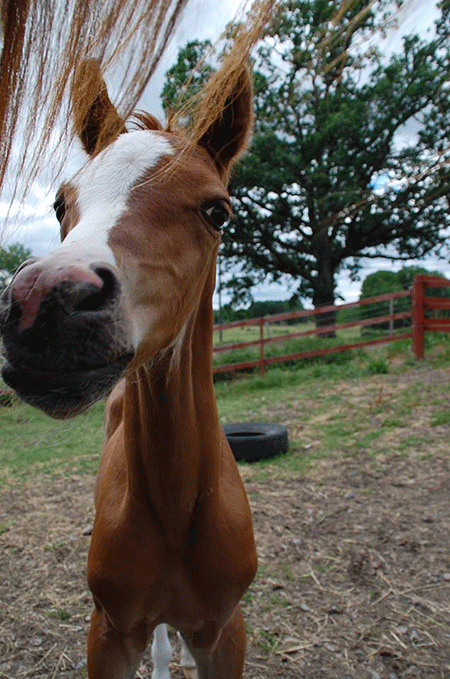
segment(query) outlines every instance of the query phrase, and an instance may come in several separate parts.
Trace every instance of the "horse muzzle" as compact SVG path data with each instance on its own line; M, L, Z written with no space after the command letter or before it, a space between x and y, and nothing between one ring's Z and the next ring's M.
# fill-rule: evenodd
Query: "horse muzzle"
M2 373L5 382L14 389L24 401L43 410L53 417L64 418L77 414L108 393L121 376L134 355L134 349L129 345L126 315L123 310L121 286L117 275L110 265L99 263L88 266L49 266L38 261L31 261L22 266L0 299L0 331L3 337L6 360Z

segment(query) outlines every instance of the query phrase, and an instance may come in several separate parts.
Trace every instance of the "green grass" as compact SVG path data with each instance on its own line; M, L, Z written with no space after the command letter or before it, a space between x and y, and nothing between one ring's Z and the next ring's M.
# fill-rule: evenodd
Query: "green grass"
M223 330L220 337L219 331L215 331L213 337L215 346L259 340L260 336L260 325L251 325L249 326L241 326ZM317 329L313 321L309 320L305 322L292 324L273 323L264 327L264 338L288 335L289 333L305 332ZM379 337L380 331L363 328L364 333L359 325L352 328L337 329L337 335L341 344L362 340L368 338L367 334ZM316 343L319 338L313 335L306 338L300 338L300 340L311 339Z
M0 408L0 429L1 433L0 454L0 483L10 477L25 477L33 470L40 470L48 473L65 466L77 471L93 471L97 468L100 448L103 435L103 403L96 404L87 412L72 420L62 421L54 421L40 411L16 401L12 407Z
M72 616L72 614L65 610L61 608L57 608L55 609L51 609L48 613L48 614L50 618L64 622L67 622Z
M290 452L274 462L280 473L302 473L322 459L340 455L352 456L362 453L374 456L378 453L407 455L426 454L431 442L423 432L411 433L422 417L422 411L431 407L435 410L434 415L424 420L434 427L450 425L450 384L423 384L418 373L416 382L412 382L393 396L391 392L395 387L395 379L387 384L394 385L385 393L378 378L409 369L412 363L409 341L395 344L366 352L361 350L352 353L348 359L340 363L312 361L304 367L271 369L265 376L245 377L234 381L218 383L216 388L221 416L228 421L269 419L288 424L291 434ZM436 355L418 366L420 371L448 365L449 339L441 336L441 346L431 337L427 348L440 347ZM269 478L274 472L274 463L269 461L258 465L260 476ZM398 367L390 366L394 358ZM280 404L279 408L273 408L271 404Z
M332 338L320 337L313 334L305 337L293 338L266 343L264 347L264 354L267 358L304 352L313 351L319 349L361 342L380 337L383 333L365 328L363 335L360 327L337 330L337 336ZM225 347L229 344L260 340L260 328L258 325L233 328L223 331L221 342L218 330L214 334L214 346L220 346ZM222 365L257 360L260 356L260 345L250 347L245 347L236 350L218 352L214 353L213 361L215 365ZM265 338L272 337L285 336L291 333L302 332L309 330L316 330L313 322L309 321L295 325L284 325L272 324L269 331L266 327L263 334ZM321 361L327 363L340 363L348 361L353 352L348 351L322 356ZM386 363L374 361L371 367L373 375L387 372ZM305 365L312 359L303 359L300 361L296 361L296 365Z
M434 427L439 426L446 426L450 425L450 410L446 409L448 410L443 410L434 414L430 421L430 426Z
M427 384L420 379L420 371L450 364L450 338L439 336L427 336L426 360L419 365L416 380L394 394L396 379L386 382L394 373L408 370L412 363L410 342L400 342L366 351L359 350L298 363L287 367L271 367L263 377L256 374L216 383L216 391L219 413L222 421L274 421L287 425L290 433L290 452L275 461L261 462L255 468L262 477L273 475L274 464L280 474L303 473L320 460L338 455L353 456L363 452L374 456L378 452L405 454L425 453L430 448L426 438L434 431L442 437L442 427L450 426L450 387L448 383ZM68 421L54 421L39 411L16 401L12 407L0 407L0 484L28 479L33 473L96 473L103 435L103 403L96 404L88 412ZM426 433L414 428L419 420L429 427Z

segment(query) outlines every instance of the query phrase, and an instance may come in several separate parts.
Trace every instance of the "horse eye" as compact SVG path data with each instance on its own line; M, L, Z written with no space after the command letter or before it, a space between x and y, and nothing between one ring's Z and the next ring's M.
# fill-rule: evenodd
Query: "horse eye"
M228 209L221 203L215 203L215 204L204 206L200 209L201 213L208 222L217 230L221 230L225 223L229 220L230 216Z
M66 211L66 206L63 198L57 198L54 203L53 206L55 213L57 219L59 223L61 223L65 215Z

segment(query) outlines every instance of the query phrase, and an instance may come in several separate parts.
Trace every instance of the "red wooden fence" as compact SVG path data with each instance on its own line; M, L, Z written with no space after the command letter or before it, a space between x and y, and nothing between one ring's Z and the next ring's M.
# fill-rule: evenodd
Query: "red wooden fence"
M416 359L420 360L424 358L424 335L426 331L441 332L450 332L450 317L427 317L426 312L440 310L450 311L450 297L431 297L426 295L427 288L441 288L450 286L450 280L442 278L426 275L417 275L414 279L412 290L413 332L413 349Z
M373 345L411 338L416 359L421 359L424 355L424 331L439 331L450 332L450 318L427 318L425 311L440 309L450 310L450 298L426 297L426 288L450 286L450 280L424 275L415 276L411 291L401 291L364 299L351 303L285 313L217 325L213 329L217 331L255 325L260 326L259 339L248 341L214 346L214 353L259 346L259 358L242 362L213 366L214 373L234 371L253 368L259 366L260 373L264 374L266 366L273 363L297 360ZM265 337L264 330L270 324L295 319L304 319L322 314L360 307L377 303L397 300L408 296L412 298L411 310L394 313L392 306L389 314L339 323L273 337ZM389 322L390 331L387 335L349 344L319 348L312 350L267 357L264 352L265 346L273 342L282 342L289 339L315 335L319 337L331 332L358 326L370 326ZM407 319L411 317L411 330L399 333L393 333L395 321Z

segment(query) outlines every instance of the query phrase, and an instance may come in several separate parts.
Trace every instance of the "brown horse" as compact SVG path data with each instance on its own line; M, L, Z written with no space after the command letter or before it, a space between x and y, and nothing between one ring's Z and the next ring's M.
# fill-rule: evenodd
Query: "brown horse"
M96 78L97 94L85 116L76 116L77 131L90 158L76 176L60 188L54 205L61 226L62 244L49 256L23 264L3 298L0 318L7 358L3 376L23 399L56 417L72 416L114 388L106 406L106 434L96 490L96 511L88 562L88 580L95 602L88 642L88 670L90 679L132 679L151 634L156 630L154 678L165 679L170 655L163 622L179 631L185 644L182 656L187 667L194 657L199 679L240 679L244 666L245 632L239 601L255 575L256 557L249 506L234 458L218 421L212 378L212 302L217 254L222 228L230 216L230 201L226 186L230 168L246 145L251 127L251 87L248 71L242 68L234 89L195 147L187 146L181 133L163 129L152 116L142 117L144 129L128 132L110 101L100 75L92 63L87 65L92 82ZM98 148L104 119L113 120L118 134L104 147Z

